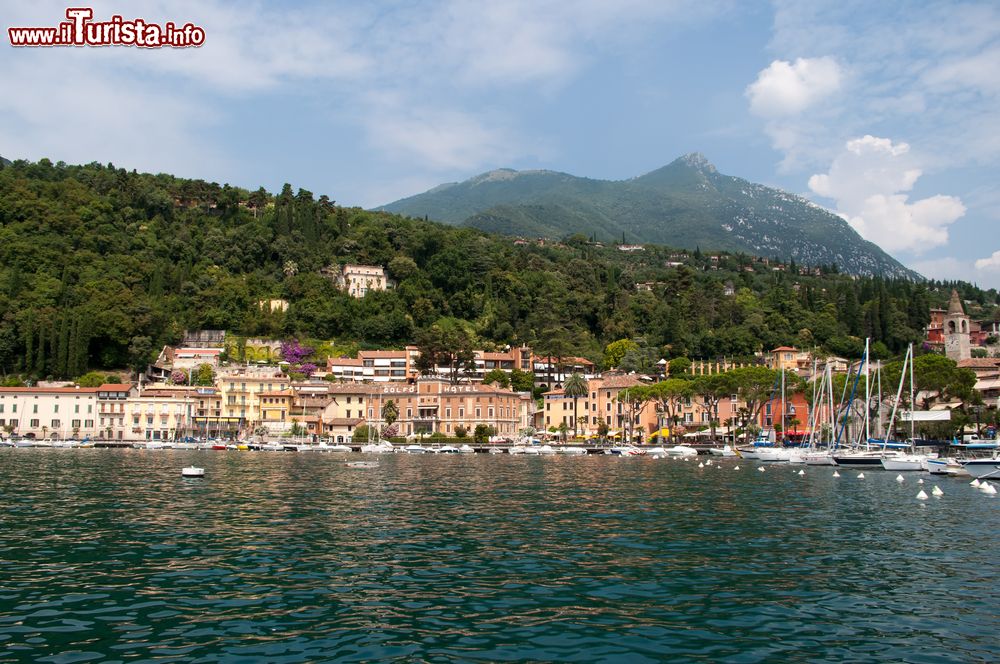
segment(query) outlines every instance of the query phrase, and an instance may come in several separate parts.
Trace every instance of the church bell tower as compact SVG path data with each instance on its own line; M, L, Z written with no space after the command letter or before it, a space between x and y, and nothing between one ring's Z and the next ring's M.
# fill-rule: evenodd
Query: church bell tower
M970 319L964 312L961 300L956 290L953 290L947 313L944 319L944 333L945 353L947 357L957 362L971 357L970 342Z

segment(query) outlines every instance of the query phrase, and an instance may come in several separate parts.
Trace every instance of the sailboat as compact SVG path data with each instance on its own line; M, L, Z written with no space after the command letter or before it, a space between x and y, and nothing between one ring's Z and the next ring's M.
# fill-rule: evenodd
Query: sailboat
M915 447L915 422L914 413L915 407L913 373L913 348L910 344L907 355L908 363L904 360L903 374L901 381L905 378L907 368L909 372L909 401L910 407L909 416L910 424L909 453L898 453L894 455L883 458L881 462L883 467L887 470L896 471L914 471L927 470L927 463L929 459L938 457L936 453L924 454L917 454ZM888 431L892 431L891 423Z
M863 446L859 442L854 445L850 451L834 453L833 457L837 464L843 466L876 468L881 467L883 458L898 456L898 452L891 449L895 444L874 440L870 436L870 383L868 379L869 371L869 341L866 340L865 352L863 362L866 378L865 394L866 396L864 426L858 434L863 435L865 441ZM849 401L844 405L847 409L843 417L843 425L838 429L837 444L847 429L850 410L853 406L857 388L861 375L861 366L859 365ZM893 412L893 416L890 421L890 432L904 382L906 364L904 359L904 370L901 376ZM907 358L912 357L912 345L907 354Z

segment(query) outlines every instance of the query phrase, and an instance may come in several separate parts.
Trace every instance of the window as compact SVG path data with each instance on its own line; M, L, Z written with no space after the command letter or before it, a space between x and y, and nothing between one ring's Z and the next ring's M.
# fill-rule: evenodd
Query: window
M61 424L60 420L58 419L52 419L51 422L51 427L52 429L56 429L60 428Z
M3 413L4 411L4 404L0 403L0 413Z
M79 419L75 419L71 421L71 427L75 429L79 429L81 426L81 422Z
M84 423L84 427L87 428L93 428L94 422L93 420L85 420Z
M138 415L137 415L133 417L133 425L138 427L140 419Z
M459 417L460 419L464 419L465 415L464 408L460 407L459 410Z
M351 416L351 409L347 409L346 412L346 418L350 418Z
M54 413L58 413L59 411L59 405L55 403L53 411Z
M75 404L74 407L74 413L77 414L80 412L80 408L79 404Z
M494 409L493 407L489 407L488 410L488 417L492 419L493 417L494 419Z
M476 419L480 419L481 417L481 409L480 407L476 407L475 411L475 415Z
M449 407L445 409L445 415L447 419L450 419L452 415L452 411L450 407Z
M93 412L93 404L88 404L87 409L87 413L90 414Z
M37 419L31 419L30 422L30 426L33 428L38 428L39 426L39 420Z
M14 413L18 412L17 411L17 405L15 402L12 406L11 412Z
M412 410L411 408L407 408L406 411L406 416L408 419L412 418Z
M151 415L147 415L146 422L147 426L152 426L153 424L153 416Z

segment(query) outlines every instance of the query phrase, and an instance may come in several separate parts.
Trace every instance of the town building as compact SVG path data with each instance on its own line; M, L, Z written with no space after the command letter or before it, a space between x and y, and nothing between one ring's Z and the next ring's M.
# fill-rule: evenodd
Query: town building
M131 384L105 384L100 386L98 390L98 416L97 437L109 440L125 440L127 431L125 406L126 401L137 389Z
M0 428L11 435L39 439L62 439L96 437L98 432L98 394L101 389L76 387L0 387Z
M383 267L379 266L346 264L342 267L336 278L337 285L353 297L362 299L368 292L387 290L393 286Z
M393 400L398 411L398 429L401 436L438 432L452 437L458 427L464 428L470 437L478 424L490 426L501 436L514 437L523 424L521 417L524 411L519 394L510 390L480 383L455 384L436 378L422 378L414 384L402 383L379 384L367 404L366 421L377 424L384 422L383 413L386 402Z
M221 401L220 410L227 423L237 429L253 428L259 418L261 393L269 393L277 390L288 389L290 378L271 367L266 373L249 372L219 376L216 382Z

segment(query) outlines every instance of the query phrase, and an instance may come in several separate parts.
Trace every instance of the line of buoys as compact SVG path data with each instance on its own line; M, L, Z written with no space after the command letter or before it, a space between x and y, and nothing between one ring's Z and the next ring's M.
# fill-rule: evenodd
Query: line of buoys
M925 491L921 489L917 495L916 496L917 499L922 500L927 500L928 496Z
M980 483L977 477L970 482L970 485L977 488L980 487Z
M989 481L985 481L980 484L980 490L985 494L989 495L993 495L997 494L997 490Z
M896 482L900 483L904 482L904 480L905 478L900 474L895 477Z
M945 494L944 493L937 485L935 485L932 490L932 494L936 496L940 496Z

